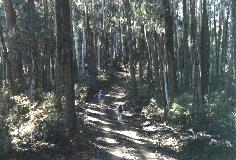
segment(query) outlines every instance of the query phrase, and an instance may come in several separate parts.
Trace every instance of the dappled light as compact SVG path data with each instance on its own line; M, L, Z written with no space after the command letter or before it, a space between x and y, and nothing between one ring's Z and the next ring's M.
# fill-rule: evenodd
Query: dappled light
M105 113L104 113L90 109L85 110L90 113L92 113L97 114L103 116L101 115L105 115Z
M101 137L97 138L97 140L105 142L109 144L117 144L118 143L115 139L111 138L104 137Z
M236 160L236 0L0 0L0 160Z
M95 122L99 122L103 124L111 124L108 122L104 121L97 118L92 117L88 116L87 116L86 120L89 121Z
M138 156L132 154L133 151L134 153L135 149L133 148L120 147L116 147L116 148L109 150L109 154L110 152L111 154L116 156L120 158L124 158L130 160L134 159Z

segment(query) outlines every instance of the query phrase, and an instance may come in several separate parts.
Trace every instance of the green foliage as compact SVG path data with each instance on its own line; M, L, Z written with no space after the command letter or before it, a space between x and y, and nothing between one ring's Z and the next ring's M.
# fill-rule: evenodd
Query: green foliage
M152 105L151 98L152 98L154 94L154 90L151 89L149 85L144 82L139 82L138 84L138 88L137 95L134 97L131 92L131 88L130 87L130 92L128 92L128 94L127 98L128 102L127 105L134 109L134 111L139 113L140 112L143 110L141 109L150 105L151 107Z
M11 146L12 148L10 141L10 135L9 137L7 130L8 132L8 129L6 125L6 120L5 113L7 112L8 108L7 102L6 99L2 93L1 91L0 94L0 159L7 159L9 157L9 153L12 149Z
M142 113L143 111L145 117L150 118L164 118L164 112L163 107L156 101L158 100L152 99L151 99L149 104L148 106L144 106L142 110Z
M65 145L67 142L67 138L65 132L65 123L64 125L63 120L53 119L46 119L41 123L39 128L38 129L39 132L42 137L47 143L59 145Z
M78 79L78 83L80 87L84 87L87 86L85 87L95 86L100 87L98 86L103 84L101 83L108 82L109 80L109 74L107 72L103 71L99 71L98 76L96 78L92 76L86 75L88 74L81 75L79 81Z
M213 93L209 99L207 104L208 116L210 120L209 126L208 126L207 130L209 133L231 141L232 142L236 145L236 140L235 142L236 136L235 137L236 129L236 122L235 111L233 111L233 107L225 92L223 91L217 91Z
M229 99L224 91L216 91L206 98L207 102L206 104L207 114L207 123L204 124L205 131L201 132L195 133L195 137L189 139L186 144L184 144L182 152L184 153L182 159L230 159L228 160L234 159L236 151L236 135L235 114L232 109ZM186 95L176 99L172 109L174 118L180 120L179 123L180 124L186 123L185 120L191 120L191 98Z
M217 138L212 137L212 136L201 133L198 133L195 138L191 139L189 139L182 149L183 157L180 158L183 159L200 159L214 160L216 159L233 160L236 155L235 149L229 141Z
M11 150L11 144L9 140L9 136L7 135L7 131L4 120L1 116L0 118L0 159L6 159L8 155Z
M50 93L46 94L44 99L37 109L39 109L43 110L44 114L44 118L38 120L39 124L36 126L35 130L35 134L38 140L45 141L50 144L54 144L58 145L65 144L66 142L65 128L66 128L63 120L61 116L61 115L58 114L58 112L55 107L54 102L54 98L55 98L54 94L53 94Z
M224 121L225 119L226 117L227 119L232 112L232 105L230 103L229 99L227 97L225 92L223 91L217 91L213 93L212 94L207 103L207 109L210 117L215 120L218 121Z
M171 117L173 121L174 122L178 124L186 127L186 125L190 125L191 120L191 116L192 102L193 98L191 94L186 93L176 98L172 104L172 106L170 110L172 117Z

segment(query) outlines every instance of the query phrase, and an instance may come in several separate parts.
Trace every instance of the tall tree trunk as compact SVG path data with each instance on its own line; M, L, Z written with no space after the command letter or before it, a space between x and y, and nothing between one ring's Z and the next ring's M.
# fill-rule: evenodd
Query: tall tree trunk
M75 108L75 100L74 89L73 56L73 49L72 30L70 14L70 5L69 0L57 0L55 1L56 23L56 28L57 26L56 34L57 44L56 42L57 48L57 53L58 59L62 58L60 63L60 61L56 62L58 63L62 65L62 68L60 68L57 64L58 69L63 69L64 92L66 109L65 118L67 130L67 133L71 139L76 132L77 124Z
M200 65L200 55L198 52L196 41L197 35L197 22L195 8L196 8L195 1L196 0L191 0L191 51L193 55L193 68L192 77L193 95L193 117L195 125L195 127L198 127L199 115L199 111L200 113L203 103L203 98L201 89L202 89L201 81L200 76L201 72Z
M234 80L236 80L236 1L234 0L232 0L232 19L233 27L232 25L233 33L233 51L232 55L233 59L233 64L234 76Z
M215 65L216 71L216 76L217 82L215 83L219 83L220 78L221 80L220 75L220 56L221 46L220 48L221 44L222 31L223 15L223 11L220 11L219 14L219 27L217 37L218 37L217 39L217 43L216 48L217 46L216 51L216 65L215 63L216 67Z
M213 66L212 66L215 70L216 68L216 63L217 65L216 56L218 55L217 51L218 53L218 44L217 29L216 14L216 5L214 0L214 29L213 33L214 37L214 41L215 45L214 46L214 50L213 57L215 57L213 60ZM217 78L218 80L217 73L215 72L213 73L212 73L214 78L213 85L213 89L216 89L217 83Z
M164 38L164 34L159 37L160 54L161 69L163 80L162 85L163 83L163 90L164 94L163 98L165 99L164 110L164 116L166 121L170 120L169 119L169 111L171 103L169 93L168 87L169 83L167 79L168 73L168 69L167 71L168 67L167 56L165 52L164 43L165 45Z
M88 67L88 74L94 78L96 78L97 74L96 60L96 56L94 50L95 50L93 41L94 39L93 40L93 35L94 35L92 30L90 26L90 16L86 15L88 16L86 23L87 37L87 48L86 46L87 50L86 60Z
M129 53L129 66L130 70L131 84L131 93L132 97L136 97L137 93L137 89L136 76L134 62L134 38L132 34L131 21L131 6L129 0L123 0L123 2L125 10L125 16L127 19L127 28L128 26L127 35L127 43L125 49L126 51L124 52Z
M44 71L43 78L44 76L43 81L44 82L43 87L45 91L50 91L51 87L51 83L50 74L51 74L50 69L50 48L48 47L50 47L49 43L50 45L50 40L48 34L49 36L48 21L48 1L46 0L43 1L44 7L44 35L43 50L44 60L43 73Z
M162 94L161 95L162 91L161 89L160 72L159 74L160 68L160 63L159 65L160 57L160 51L161 53L160 49L161 47L159 46L158 48L159 40L160 39L158 34L155 29L155 27L153 31L154 37L153 43L154 49L152 54L153 60L153 66L154 76L156 92L156 95L159 101L161 100Z
M184 63L184 91L185 91L189 90L190 86L191 72L191 56L189 51L188 40L189 26L188 9L187 4L187 0L183 0L183 19L184 23L183 40L183 48L184 60L183 65Z
M229 11L227 11L227 15L224 23L223 30L222 44L221 49L222 47L221 62L221 74L223 77L223 87L225 83L226 74L225 76L225 74L226 70L225 72L225 66L227 62L227 56L228 40L228 23L229 15Z
M165 41L165 50L167 58L168 68L168 78L167 76L168 82L168 89L170 100L172 102L177 92L177 82L176 71L176 67L174 61L175 57L174 52L174 41L173 24L174 26L173 19L173 14L171 10L171 5L169 0L162 0L163 8L164 6L165 24L165 32L166 36Z
M144 28L144 35L147 48L146 46L146 48L147 52L146 50L147 56L147 64L148 62L147 67L147 81L151 83L148 84L151 84L152 78L152 68L151 67L152 65L151 58L152 60L151 55L150 44L149 44L147 32L145 26ZM150 85L149 87L151 87Z
M104 69L108 69L108 65L109 45L108 39L107 20L107 2L108 4L107 0L102 0L102 28L101 45L102 49L100 53L101 59L102 60L101 63L101 67Z
M38 48L39 46L37 34L34 34L34 32L38 33L37 32L34 22L34 17L33 17L36 10L36 8L34 0L28 0L27 2L27 6L29 10L29 25L30 29L29 33L30 43L29 41L31 59L32 63L31 61L33 67L31 71L31 92L32 100L36 100L35 101L39 100L39 89L41 86L41 82L43 81L40 81L41 76L40 75L40 63L39 48Z
M16 62L16 68L15 68L17 75L17 94L23 93L22 92L24 88L24 86L25 82L24 84L23 71L22 56L23 51L22 50L23 46L22 45L18 46L20 47L17 52L16 60L15 64Z
M79 34L77 30L77 26L78 24L76 20L73 20L72 22L73 28L74 42L75 54L76 58L77 72L77 77L79 77L80 73L80 60L79 45L79 41L78 37L79 39ZM75 9L76 8L72 7L72 17L75 17Z
M94 73L96 77L98 73L98 64L97 60L98 58L98 54L97 39L97 20L96 7L95 7L97 2L95 1L97 0L92 0L93 4L92 2L93 17L93 41L92 39L93 43L93 50L94 54L93 52L94 57L93 58L94 63L93 65L95 66L93 66L95 70Z
M8 79L9 80L10 86L11 91L14 96L15 92L15 83L12 76L12 69L10 61L8 58L8 52L7 48L3 34L3 28L1 24L0 22L0 37L3 48L3 65L4 63L3 71L3 75L5 79L6 83Z
M86 61L87 51L87 42L88 44L87 35L87 25L88 17L87 4L87 0L84 0L83 3L84 7L84 11L83 16L84 17L83 22L83 29L82 33L83 37L82 40L83 38L82 45L82 57L81 62L82 60L81 65L81 73L84 74L85 74L86 71L87 73L87 67L88 69Z
M203 95L207 94L208 93L209 81L209 67L210 49L210 38L208 22L207 7L207 5L206 0L203 0L202 13L202 20L201 33L200 48L201 62L200 60L201 66L201 81Z
M6 17L7 27L10 28L14 27L16 23L16 14L14 9L13 6L12 0L4 0L4 4L5 12Z
M139 79L142 83L143 79L144 63L145 47L145 43L144 28L144 24L141 25L141 30L140 34L139 43L138 43L140 48L139 49L138 56L139 54L139 67L138 65L139 69L138 67L139 75Z
M115 53L114 42L114 31L113 27L114 29L114 23L110 28L110 40L111 38L110 42L110 46L109 53L110 53L109 56L109 73L112 78L114 75L114 57Z

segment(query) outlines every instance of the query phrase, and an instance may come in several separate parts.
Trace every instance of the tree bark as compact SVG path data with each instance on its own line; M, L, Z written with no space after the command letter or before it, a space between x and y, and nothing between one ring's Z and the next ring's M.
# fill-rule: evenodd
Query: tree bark
M7 28L9 29L15 26L16 22L16 15L15 11L13 7L12 0L4 0L5 15L6 15Z
M225 83L226 74L225 76L226 71L225 70L225 66L227 62L227 56L228 40L228 23L229 15L229 11L227 11L226 20L225 18L223 29L223 34L221 48L222 48L221 61L221 74L223 77L223 87Z
M140 48L139 49L138 56L139 54L139 67L138 65L139 69L138 67L139 75L139 81L143 82L141 81L143 81L144 63L145 47L146 49L145 43L144 28L144 24L142 24L141 27L140 37L138 43Z
M64 92L66 109L65 118L67 133L70 138L73 138L73 136L76 132L77 124L75 108L74 82L73 58L73 49L72 30L70 14L70 4L69 0L56 0L55 2L56 28L57 26L56 34L57 44L56 42L57 48L57 52L58 60L60 60L56 63L63 65L61 69L57 64L57 70L62 69L63 69L63 76Z
M234 0L232 0L232 21L233 25L232 28L233 34L232 32L233 37L232 35L233 39L233 54L232 52L233 56L232 54L233 60L233 64L234 76L234 80L236 80L236 1Z
M4 63L3 71L3 75L6 82L9 80L11 92L12 92L12 95L15 95L15 83L12 76L12 67L9 59L8 58L8 52L7 48L3 34L3 28L0 22L0 37L3 48L3 65Z
M127 28L128 26L127 35L127 43L125 47L125 52L128 53L129 53L129 64L131 83L131 93L132 97L136 97L137 95L137 90L136 75L134 63L134 37L132 36L131 19L131 6L129 0L123 0L123 2L125 10L125 16L127 19Z
M167 74L168 72L168 90L171 103L172 102L176 94L177 90L177 84L176 71L176 67L174 62L175 58L174 53L174 38L173 25L174 27L173 18L173 14L171 10L171 5L169 0L163 0L162 3L164 8L165 22L165 32L166 36L165 41L165 52L167 57L168 69Z
M201 68L200 67L200 55L198 52L196 41L197 35L197 22L195 8L196 8L195 1L196 0L191 0L191 51L193 55L193 70L192 75L193 101L193 121L196 127L198 127L199 117L199 116L203 103L202 89L200 73Z
M44 74L43 83L44 81L43 87L45 91L50 91L51 89L50 68L50 44L49 46L50 42L49 36L48 33L49 35L48 22L48 15L49 17L48 10L48 1L46 0L43 1L44 7L44 37L43 48L44 62L45 67L44 65L43 67L44 72L43 76Z
M201 81L203 96L207 94L208 93L209 81L209 67L210 49L210 38L208 22L207 7L207 5L206 0L203 0L202 13L202 20L201 33L200 48L201 62L200 60L201 70Z
M183 48L184 60L183 65L184 63L184 91L188 91L190 87L191 81L191 56L189 51L188 40L189 26L189 22L187 6L187 0L183 0L183 19L184 23L183 40Z

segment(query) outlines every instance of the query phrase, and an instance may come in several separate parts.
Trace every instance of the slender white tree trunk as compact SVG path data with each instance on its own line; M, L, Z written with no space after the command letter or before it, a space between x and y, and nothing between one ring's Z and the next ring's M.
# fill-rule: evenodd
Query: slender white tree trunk
M84 74L85 72L85 64L86 50L86 27L83 27L83 35L82 50L82 58L81 62L82 60L81 65L81 73Z

